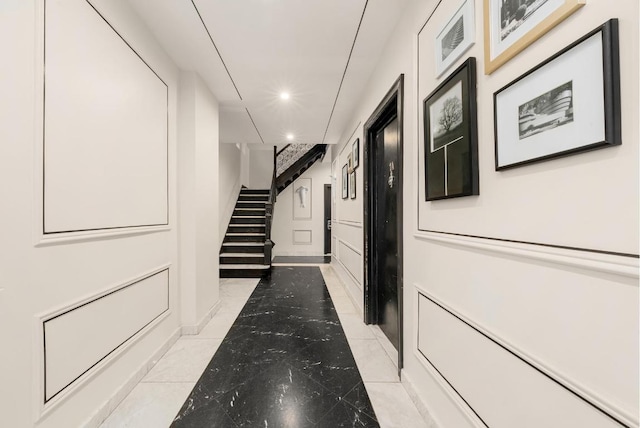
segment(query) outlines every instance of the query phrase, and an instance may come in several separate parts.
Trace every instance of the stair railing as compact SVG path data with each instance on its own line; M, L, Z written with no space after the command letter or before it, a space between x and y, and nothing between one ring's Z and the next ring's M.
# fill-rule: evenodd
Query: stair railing
M271 239L271 231L273 220L273 208L277 198L276 175L277 146L274 146L274 165L271 185L267 202L265 205L265 239L264 264L271 266L272 254L273 245L275 245Z

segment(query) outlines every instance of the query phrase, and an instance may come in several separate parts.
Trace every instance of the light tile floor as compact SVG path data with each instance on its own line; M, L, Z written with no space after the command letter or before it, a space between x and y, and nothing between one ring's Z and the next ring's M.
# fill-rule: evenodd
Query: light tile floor
M258 279L222 279L220 286L221 308L198 335L182 336L104 422L101 428L165 428L169 426L237 316L258 283ZM329 265L319 265L351 348L379 422L382 428L415 428L427 426L399 380L396 367L381 343L384 339L377 336L373 328L364 324L361 317L346 293L343 285Z

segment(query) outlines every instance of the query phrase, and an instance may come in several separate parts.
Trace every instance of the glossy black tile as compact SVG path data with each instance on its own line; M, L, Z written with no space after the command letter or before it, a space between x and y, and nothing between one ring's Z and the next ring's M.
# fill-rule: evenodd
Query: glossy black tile
M320 271L317 267L301 267L274 267L270 278L261 280L176 417L172 426L179 427L337 427L341 426L372 427L378 426L375 415Z

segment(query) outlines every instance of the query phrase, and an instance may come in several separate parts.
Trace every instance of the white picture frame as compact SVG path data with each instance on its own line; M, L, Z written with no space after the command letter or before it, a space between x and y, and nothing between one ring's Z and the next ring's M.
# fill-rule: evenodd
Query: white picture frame
M307 220L312 218L312 183L311 178L299 178L293 182L293 220Z
M475 42L475 21L474 0L465 0L455 13L438 33L435 40L436 72L438 78L457 61Z

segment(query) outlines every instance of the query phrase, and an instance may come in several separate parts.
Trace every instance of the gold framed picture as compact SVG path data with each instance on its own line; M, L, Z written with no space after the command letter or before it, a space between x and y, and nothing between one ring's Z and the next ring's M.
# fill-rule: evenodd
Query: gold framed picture
M584 5L587 0L484 0L484 33L485 55L485 74L489 75Z

